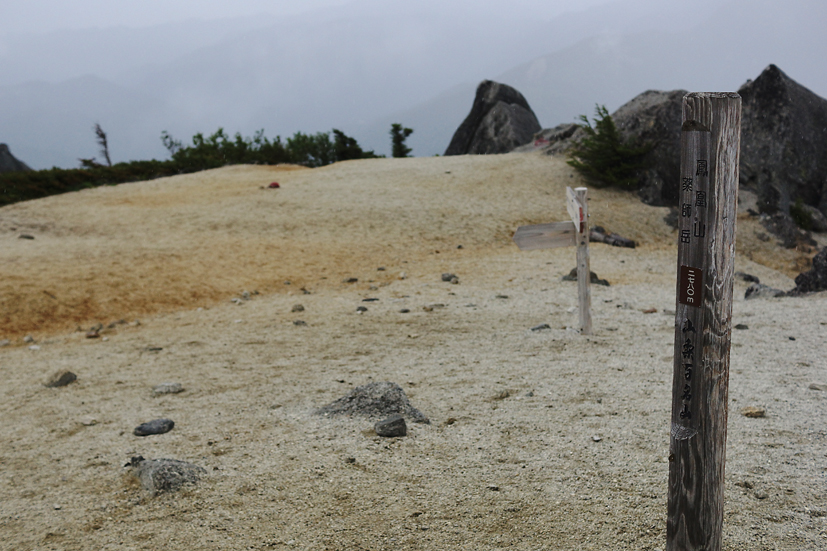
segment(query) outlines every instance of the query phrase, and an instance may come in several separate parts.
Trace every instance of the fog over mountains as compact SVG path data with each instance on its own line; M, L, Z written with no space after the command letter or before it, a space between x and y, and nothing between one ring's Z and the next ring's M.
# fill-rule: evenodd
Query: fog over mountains
M447 6L432 0L391 7L381 0L356 0L350 3L286 16L267 15L216 20L194 20L135 28L121 27L0 35L0 142L9 143L13 154L34 168L78 166L78 158L98 155L91 126L98 121L107 132L113 161L167 157L159 136L164 129L185 142L196 132L211 133L220 127L249 136L262 127L269 136L340 129L379 153L389 153L389 123L397 121L416 130L409 140L414 156L441 154L470 108L476 85L485 78L513 85L524 94L544 127L570 122L581 113L591 114L597 102L613 110L647 88L733 91L772 62L818 95L827 96L827 79L821 58L827 50L827 34L820 28L827 19L827 4L819 0L790 0L782 4L768 0L699 0L689 3L666 0L593 0L587 8L562 14L538 13L527 0L509 10L488 8L486 2L456 2Z

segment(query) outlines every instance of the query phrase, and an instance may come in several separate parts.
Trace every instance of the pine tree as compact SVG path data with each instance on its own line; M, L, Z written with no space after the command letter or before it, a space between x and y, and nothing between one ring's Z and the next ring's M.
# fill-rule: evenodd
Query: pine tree
M586 115L579 116L582 122L579 126L586 132L587 136L570 148L568 164L578 170L594 187L604 187L613 186L625 189L633 189L637 187L639 173L648 167L644 157L654 148L653 144L637 145L622 141L615 124L605 106L597 105L593 128Z
M409 156L407 155L413 150L405 145L405 141L413 132L413 130L409 128L403 128L401 124L397 123L392 123L390 133L392 137L392 156L396 158L403 158Z

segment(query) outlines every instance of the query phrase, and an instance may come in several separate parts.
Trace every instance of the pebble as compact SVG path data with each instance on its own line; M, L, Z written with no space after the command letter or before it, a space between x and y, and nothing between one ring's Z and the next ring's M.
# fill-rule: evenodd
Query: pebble
M98 424L98 420L96 418L89 416L80 419L80 423L85 426L93 426L97 424Z
M32 345L28 347L30 351L31 350L40 350L41 347L38 345Z
M401 272L398 277L399 280L403 280L407 279L407 275L406 272Z
M19 237L19 239L23 239L34 240L35 238L34 236L27 234L20 234Z
M444 282L449 282L454 283L455 279L457 283L458 282L458 278L455 274L449 273L442 273L441 276L441 280Z
M26 343L33 343L35 342L34 338L30 335L26 335L25 337L24 335L23 342Z
M598 436L592 436L592 440L595 442L599 442L602 441L602 438Z
M294 326L306 326L307 324L305 321L301 320L296 320L294 321L293 322Z
M378 266L377 271L384 271L387 269L384 267L379 267Z
M765 417L766 413L765 408L756 406L747 406L741 410L742 415L746 417L753 418L761 418Z
M180 383L166 382L157 385L152 388L152 392L154 396L169 394L176 394L184 391L184 387Z
M0 340L0 347L2 347L9 346L11 343L11 341L7 339L4 339Z
M66 386L70 384L76 380L77 376L70 371L66 370L62 370L54 373L47 381L45 384L46 387L54 388Z
M156 419L140 425L134 429L133 434L137 436L146 436L166 433L173 429L174 425L173 421L169 419Z
M497 299L508 299L509 297L510 296L506 295L499 294L494 297Z
M358 282L358 278L352 277L351 277L343 280L344 283L354 283Z
M85 334L86 338L97 338L101 336L97 330L91 330L93 331L89 331Z
M292 312L301 312L305 311L305 307L301 304L296 304L292 306L291 311Z
M757 499L761 500L769 498L769 494L766 492L758 490L754 491L754 495Z
M494 491L498 491L500 490L499 486L493 484L489 484L487 487L488 490Z
M536 331L534 332L541 331L551 329L550 325L546 323L532 327L530 331Z
M644 314L648 314L657 313L657 309L655 308L649 308L641 311Z
M381 300L378 298L366 298L362 299L362 302L375 302Z
M410 310L406 308L404 308L399 311L401 313L410 313Z
M738 324L734 326L735 329L740 330L747 330L749 329L748 325L744 324Z
M377 435L384 437L401 437L407 435L407 426L403 416L396 414L374 424L374 429Z
M369 310L364 306L360 306L356 308L356 311L359 313L367 312Z
M827 384L821 383L811 383L808 388L811 390L822 391L827 391Z

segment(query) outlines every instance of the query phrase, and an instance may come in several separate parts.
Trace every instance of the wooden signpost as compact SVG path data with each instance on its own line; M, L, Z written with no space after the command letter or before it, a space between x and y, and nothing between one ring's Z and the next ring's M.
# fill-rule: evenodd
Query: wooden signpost
M580 334L591 334L592 327L590 309L590 274L587 188L581 187L573 189L567 186L567 210L571 218L570 223L569 221L519 227L513 236L513 240L521 250L533 250L572 246L577 246L577 265L579 306L580 314Z
M741 98L735 93L692 93L683 98L679 208L679 234L676 313L667 513L667 551L720 551L722 544L725 452L735 244L736 203L738 190Z

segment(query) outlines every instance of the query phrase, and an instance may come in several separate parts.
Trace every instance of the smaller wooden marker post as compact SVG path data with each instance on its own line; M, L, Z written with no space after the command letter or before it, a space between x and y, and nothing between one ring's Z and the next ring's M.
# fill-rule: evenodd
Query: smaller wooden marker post
M592 328L590 309L590 280L589 235L587 199L587 188L581 187L573 189L567 186L567 209L572 221L560 222L519 227L513 236L513 240L521 250L533 250L572 246L577 246L578 293L580 316L580 334L591 334Z
M720 551L722 544L725 452L735 244L736 203L738 189L741 100L735 93L693 93L683 97L683 117L681 141L680 206L676 313L667 513L667 551Z

